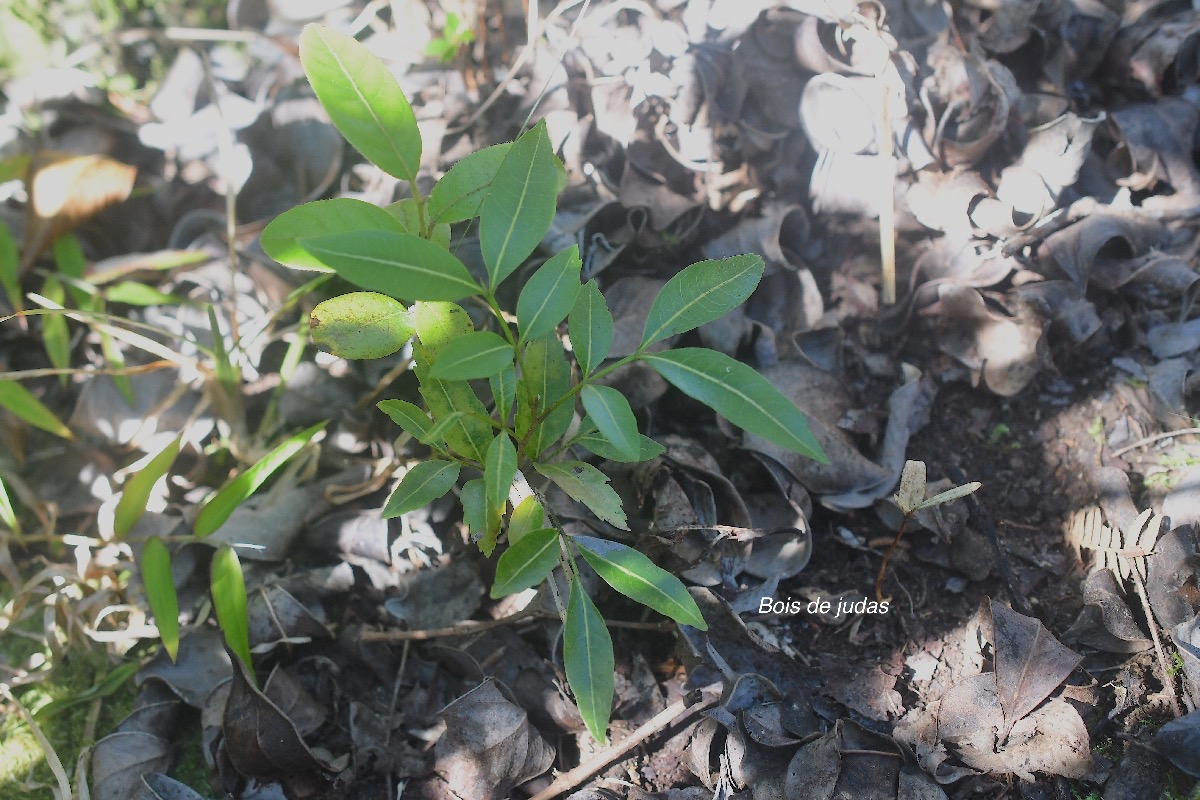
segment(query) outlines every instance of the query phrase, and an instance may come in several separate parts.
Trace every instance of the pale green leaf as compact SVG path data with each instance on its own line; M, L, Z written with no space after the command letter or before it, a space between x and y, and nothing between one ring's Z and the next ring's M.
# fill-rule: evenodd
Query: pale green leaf
M153 487L157 481L165 475L179 454L182 442L181 436L171 442L151 458L149 462L126 480L121 495L114 512L114 533L117 539L122 539L133 527L143 514Z
M513 347L498 334L487 331L481 331L464 334L447 344L437 356L429 371L430 377L440 380L466 380L487 378L498 374L513 362Z
M19 539L22 533L22 528L2 477L0 477L0 522L7 526Z
M375 292L353 292L321 302L312 311L310 317L310 330L314 343L336 356L348 359L368 359L385 357L401 349L411 337L414 331L410 312L403 304L389 296Z
M0 380L0 406L32 426L66 439L74 439L73 434L50 410L18 382L7 380Z
M155 288L144 283L136 281L120 281L103 290L103 296L110 303L114 303L142 307L158 305L182 305L186 302L185 298L162 292Z
M407 433L414 438L421 439L428 433L432 425L430 418L425 412L410 402L396 399L391 399L378 402L377 407L386 414Z
M641 447L636 419L626 397L614 388L605 386L585 385L581 391L581 400L584 408L602 436L610 443L618 455L618 460L626 462L637 460Z
M912 514L920 507L925 498L927 479L926 465L923 461L907 460L903 468L899 488L894 500L903 514Z
M667 381L689 396L703 403L731 422L754 434L821 463L828 463L822 448L809 429L806 417L796 406L756 370L721 353L703 348L682 348L655 354L643 354L641 358L652 365Z
M220 528L238 506L252 495L281 467L297 453L319 432L324 429L329 421L323 421L291 436L255 463L229 482L204 504L195 521L192 532L198 537L206 537Z
M412 308L419 342L414 344L414 371L419 383L419 390L434 420L442 420L457 412L463 415L457 418L456 424L446 431L446 441L457 452L481 465L485 452L494 435L485 407L467 381L441 381L430 376L430 366L447 346L458 338L472 331L472 323L465 310L451 302L417 302Z
M603 745L605 741L614 693L615 662L610 634L599 612L577 578L572 580L563 634L564 665L568 682L583 720L592 736Z
M582 265L577 246L573 245L545 262L528 280L520 293L516 307L521 343L554 332L558 325L571 312L581 287L580 276Z
M514 509L510 517L507 534L510 543L515 544L530 532L542 527L544 522L544 508L534 495L526 496Z
M519 541L513 542L497 561L495 581L490 594L494 600L538 585L552 572L559 559L558 531L551 528L540 528L526 533Z
M508 495L517 469L517 452L510 436L504 432L500 432L492 441L485 456L484 469L484 477L486 492L485 496L489 511L493 514L503 514L506 508Z
M177 659L180 635L178 600L171 565L171 556L164 543L156 536L145 541L142 551L140 564L142 579L150 609L154 616L159 635L168 654L173 662Z
M608 485L608 476L590 464L570 461L545 464L534 464L534 469L554 483L570 497L588 507L598 518L623 530L629 530L619 495Z
M707 625L698 607L684 585L673 575L660 568L641 552L620 543L588 536L574 536L571 540L579 546L583 557L603 580L620 593L680 623L707 630Z
M41 317L43 345L51 364L59 370L69 369L71 365L70 342L70 333L65 314L51 313ZM65 290L60 280L52 275L46 277L41 294L57 306L65 305ZM68 377L64 374L60 376L60 381L65 385Z
M322 26L313 24L305 27L299 41L300 57L306 74L319 100L337 129L366 158L389 174L407 181L415 181L419 169L422 144L414 113L398 83L383 62L358 41Z
M641 347L677 334L684 333L723 316L737 307L749 297L757 286L764 272L764 262L759 255L740 255L718 260L701 261L686 268L670 279L662 288L654 300L646 321Z
M584 375L588 374L596 368L608 354L613 340L614 328L613 318L595 281L591 280L582 286L568 320L570 340L577 360Z
M378 230L402 233L406 230L395 218L382 208L358 199L348 198L335 198L305 203L283 212L265 227L260 236L260 245L271 258L290 268L328 272L332 270L298 244L300 239L332 234Z
M469 154L456 163L437 183L430 194L428 210L431 219L438 223L450 223L464 221L477 216L484 198L512 143L501 143Z
M383 519L397 517L423 507L449 492L459 477L460 467L458 463L439 460L429 460L416 465L407 471L387 501L382 513Z
M917 511L950 502L973 493L983 486L980 482L970 482L970 483L954 487L925 500L919 505Z
M490 286L494 289L529 257L548 231L553 220L558 190L554 156L544 120L540 121L514 142L502 162L480 207L479 242L489 277Z
M246 665L248 673L253 677L253 666L250 652L246 593L243 573L236 551L228 545L218 548L211 561L210 570L212 600L218 623L229 649Z
M320 262L334 270L338 275L361 288L386 294L403 300L450 301L481 293L482 289L471 277L465 266L459 259L437 244L413 234L393 231L372 230L368 231L328 234L298 240L298 244Z

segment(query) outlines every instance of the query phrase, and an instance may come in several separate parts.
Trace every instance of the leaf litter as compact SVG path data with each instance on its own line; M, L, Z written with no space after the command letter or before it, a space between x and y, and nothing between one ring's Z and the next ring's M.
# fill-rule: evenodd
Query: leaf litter
M55 442L9 404L0 422L0 480L22 517L24 537L5 534L3 636L42 636L51 660L72 647L106 648L112 660L146 654L142 587L119 576L147 536L175 537L236 464L251 464L294 429L334 418L313 459L249 500L212 538L241 548L261 691L205 620L207 545L171 544L185 630L176 663L160 651L137 672L142 695L127 721L95 742L89 781L94 797L190 797L192 789L244 796L498 797L548 786L551 770L600 759L577 796L899 797L1048 796L1098 787L1117 798L1195 776L1200 664L1193 474L1195 365L1200 342L1193 316L1199 178L1192 147L1200 120L1195 12L1165 2L1122 14L1099 5L876 4L657 3L557 10L543 20L544 43L496 83L525 23L507 7L478 16L480 39L456 70L419 62L441 9L416 4L401 17L375 17L368 42L387 54L426 131L422 181L476 148L511 140L531 108L550 123L569 181L546 245L579 244L584 279L595 278L615 316L614 359L636 348L654 293L687 262L757 251L768 267L759 290L739 308L697 332L700 343L751 364L802 408L831 462L825 467L712 419L640 364L609 375L664 453L641 465L594 460L624 503L604 519L561 492L549 504L570 533L611 536L626 518L639 548L692 583L710 631L617 626L615 744L651 714L714 682L725 689L718 705L610 764L597 752L563 683L562 632L550 597L485 601L490 566L464 554L460 520L440 501L388 521L378 519L390 459L425 455L370 410L379 391L418 403L399 352L388 371L288 349L302 334L289 293L303 281L261 255L254 238L271 217L303 200L334 195L384 205L396 198L396 181L354 161L301 81L285 45L307 20L271 4L232 10L257 45L210 52L160 43L174 61L154 99L105 114L80 68L59 84L21 77L7 83L2 157L29 156L28 172L6 170L0 220L15 234L23 292L47 293L53 237L74 230L120 333L75 318L67 344L78 379L22 381L78 438ZM888 615L854 614L895 526L894 494L906 459L924 460L935 488L979 479L982 505L922 510L900 555ZM125 466L183 436L184 448L148 511L124 539L94 520L120 496ZM7 379L52 365L49 315L0 327L0 363ZM181 728L198 729L211 784L185 787L168 777ZM895 213L898 303L880 304L877 242L883 216ZM4 682L16 688L51 680L46 658L4 655ZM159 292L133 304L102 276L113 269ZM42 115L44 136L34 148L16 136L24 112ZM985 596L1042 597L1035 620ZM213 437L231 437L243 450L212 459ZM67 176L54 210L44 204L54 172ZM227 207L236 210L233 248L224 242ZM6 306L32 307L7 282ZM195 367L235 352L221 372Z

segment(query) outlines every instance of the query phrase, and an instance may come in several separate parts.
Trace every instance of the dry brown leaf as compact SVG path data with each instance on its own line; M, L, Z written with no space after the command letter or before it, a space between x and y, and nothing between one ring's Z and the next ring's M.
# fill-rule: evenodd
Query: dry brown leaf
M70 231L100 211L127 198L132 190L137 172L136 167L99 155L77 155L52 151L40 151L31 158L26 181L29 197L26 237L19 273L24 274L42 253L58 237Z

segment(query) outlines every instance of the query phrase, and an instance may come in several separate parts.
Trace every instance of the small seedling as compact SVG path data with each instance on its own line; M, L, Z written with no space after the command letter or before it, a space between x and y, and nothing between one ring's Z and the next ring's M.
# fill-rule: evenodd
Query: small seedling
M877 600L881 602L885 599L882 589L890 559L903 534L910 519L920 511L940 505L971 494L981 487L981 482L972 482L952 488L929 498L925 497L927 489L925 462L908 460L903 468L899 489L894 499L903 516L895 537L885 554L876 580L875 589Z
M410 196L382 209L357 200L335 199L301 205L277 217L262 233L262 246L277 261L298 269L331 271L363 290L322 302L311 314L311 332L317 344L344 358L384 358L410 343L423 407L395 398L378 406L410 436L429 448L433 457L409 467L385 504L384 517L399 517L449 493L464 474L475 473L459 489L465 524L483 554L491 555L508 533L491 593L494 599L540 585L559 567L567 582L565 598L549 583L563 619L565 674L590 733L604 742L614 691L614 655L607 628L580 575L583 561L615 590L682 624L707 628L699 609L679 579L627 544L591 536L566 535L548 512L541 488L554 485L615 529L630 530L620 499L601 470L579 457L580 450L618 462L636 462L660 455L664 448L638 431L637 417L624 395L601 380L636 360L651 366L669 383L743 428L813 459L826 460L801 411L753 368L705 347L658 350L654 345L721 317L743 303L757 287L765 267L759 255L744 255L692 264L669 280L654 300L636 351L610 360L614 320L596 281L581 282L582 261L575 246L542 261L520 290L514 310L501 309L498 288L534 256L555 217L557 196L567 181L542 121L510 143L485 148L462 159L424 196L416 183L422 144L414 113L388 69L358 42L314 24L300 36L301 61L318 98L339 130L368 159L409 186ZM473 275L454 252L450 225L476 220L485 275ZM479 327L459 301L468 301L483 312ZM572 362L559 330L565 320ZM485 380L490 390L486 401L476 393Z
M450 63L462 48L475 40L475 34L466 23L455 12L448 12L445 26L441 36L430 41L425 51L425 55L435 58L444 63Z

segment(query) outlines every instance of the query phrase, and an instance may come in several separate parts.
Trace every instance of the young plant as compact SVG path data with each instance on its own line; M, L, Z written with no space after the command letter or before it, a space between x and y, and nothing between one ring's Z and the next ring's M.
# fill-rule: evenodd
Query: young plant
M826 460L799 409L754 369L721 353L699 347L652 352L656 343L716 319L739 306L756 289L765 268L759 255L744 255L695 263L671 278L654 300L637 350L609 361L614 321L595 280L582 283L579 250L574 246L544 261L521 288L513 314L506 314L497 300L499 287L534 254L550 227L565 174L541 121L513 142L483 149L462 159L423 197L416 184L422 144L411 106L385 66L354 40L312 24L300 36L301 61L317 96L339 130L364 156L409 186L411 196L382 209L349 198L319 201L294 208L274 220L262 233L263 249L286 266L332 271L363 290L322 302L312 313L311 330L316 343L345 358L379 358L412 342L414 369L425 408L394 398L378 406L407 433L431 449L433 457L408 469L385 505L384 516L400 516L447 494L465 477L460 493L465 522L482 552L492 555L507 524L508 547L498 559L493 598L538 586L561 567L567 589L565 604L554 581L549 582L563 617L565 672L585 722L595 739L604 741L613 695L613 649L606 625L580 577L584 562L615 590L683 624L706 628L699 609L681 582L631 546L597 537L567 534L548 521L540 492L515 489L537 474L617 529L629 530L620 499L600 469L573 456L575 446L611 461L636 462L662 454L663 448L640 432L628 400L600 379L637 360L649 365L673 385L739 426L816 460ZM450 224L476 219L486 276L475 277L451 249ZM478 329L460 302L469 300L482 310L485 321ZM575 364L570 363L558 329L565 320ZM490 384L490 401L485 404L472 380ZM575 424L577 403L583 407L582 422Z
M426 56L434 57L447 64L453 60L462 47L474 41L475 35L465 21L454 12L448 12L445 25L441 36L431 40L425 51Z

